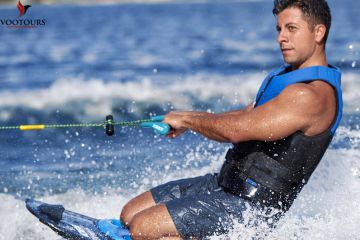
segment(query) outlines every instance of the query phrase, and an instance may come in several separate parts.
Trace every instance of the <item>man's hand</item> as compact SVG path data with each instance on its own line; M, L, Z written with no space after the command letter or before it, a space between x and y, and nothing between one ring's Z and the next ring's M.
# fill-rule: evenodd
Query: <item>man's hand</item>
M168 137L173 138L174 138L187 131L188 129L185 125L184 121L183 120L183 116L187 113L183 112L171 112L166 115L163 121L164 122L170 125L172 129L171 130L167 135Z
M171 112L166 115L163 121L164 122L170 125L172 129L168 134L167 136L171 138L174 138L180 135L185 132L189 129L188 123L186 120L187 117L194 117L198 116L202 117L204 116L211 115L210 113L204 112L203 112L181 111L183 112Z

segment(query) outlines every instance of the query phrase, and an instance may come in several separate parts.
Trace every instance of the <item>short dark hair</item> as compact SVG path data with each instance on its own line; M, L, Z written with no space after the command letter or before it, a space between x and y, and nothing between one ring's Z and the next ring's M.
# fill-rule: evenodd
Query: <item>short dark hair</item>
M303 13L312 31L314 29L315 25L320 24L324 24L326 28L326 32L324 38L324 44L325 46L328 36L331 25L331 14L330 9L326 0L274 0L273 15L277 15L287 8L294 7L299 8Z

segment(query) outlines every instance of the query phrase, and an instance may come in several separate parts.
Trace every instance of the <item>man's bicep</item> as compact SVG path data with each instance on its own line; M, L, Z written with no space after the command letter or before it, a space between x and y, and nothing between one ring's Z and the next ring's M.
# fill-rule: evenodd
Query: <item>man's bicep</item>
M249 104L251 105L248 105L240 109L226 112L224 112L216 115L221 116L236 116L240 114L245 113L253 109L253 104Z
M252 126L251 129L253 130L251 133L255 139L254 140L272 141L281 139L290 135L298 131L304 131L311 123L311 118L313 111L310 105L314 104L311 99L315 96L305 88L298 88L290 88L285 90L275 98L266 103L251 110L246 114L249 122Z

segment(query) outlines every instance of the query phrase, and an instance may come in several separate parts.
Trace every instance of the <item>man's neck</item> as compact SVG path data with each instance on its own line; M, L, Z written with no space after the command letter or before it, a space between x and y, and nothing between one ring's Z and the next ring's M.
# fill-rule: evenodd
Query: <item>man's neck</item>
M318 50L314 52L314 54L308 59L304 62L298 65L292 65L292 70L295 70L308 67L317 66L328 66L328 64L326 58L326 53L324 48L318 48Z

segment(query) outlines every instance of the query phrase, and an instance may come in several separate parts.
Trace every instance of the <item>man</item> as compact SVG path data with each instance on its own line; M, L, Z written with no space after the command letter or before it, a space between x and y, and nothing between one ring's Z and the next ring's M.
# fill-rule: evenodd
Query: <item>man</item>
M325 46L331 23L330 10L325 0L275 0L273 12L277 18L278 42L286 65L270 73L263 83L257 95L255 104L240 110L218 114L199 112L172 112L166 115L164 121L173 127L168 137L173 138L190 129L216 141L233 143L234 147L228 151L225 162L219 174L210 174L199 177L174 181L154 188L130 200L124 207L120 218L129 227L133 239L200 239L207 236L226 232L230 228L233 217L242 222L242 213L247 209L265 209L270 207L283 212L287 211L302 188L308 180L325 152L340 121L342 113L342 106L340 82L341 71L327 64Z

